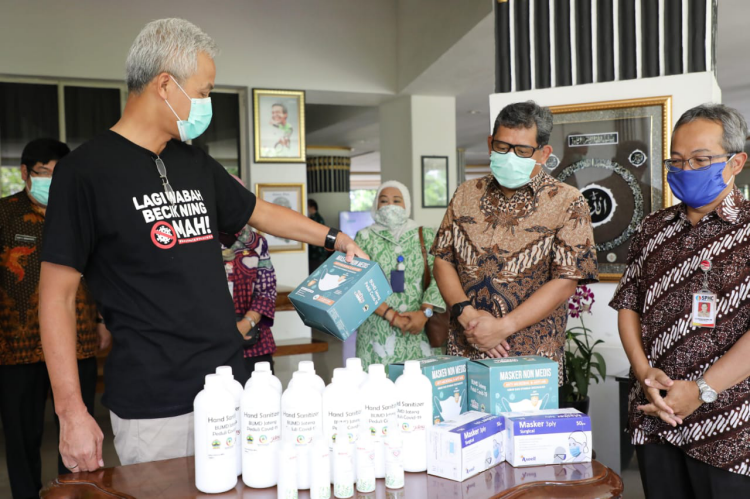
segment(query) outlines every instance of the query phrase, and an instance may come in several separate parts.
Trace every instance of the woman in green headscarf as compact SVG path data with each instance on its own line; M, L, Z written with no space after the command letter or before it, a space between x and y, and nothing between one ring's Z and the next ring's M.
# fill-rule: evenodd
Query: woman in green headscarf
M389 181L382 184L378 190L372 209L374 224L359 231L354 241L379 264L390 281L395 292L358 329L356 343L356 355L362 359L363 368L374 363L389 364L439 354L441 350L431 348L424 330L429 315L445 311L445 304L431 275L434 258L429 252L436 232L431 228L421 227L430 275L430 285L424 290L424 255L420 238L420 226L409 217L411 206L409 191L402 183ZM397 274L402 266L403 274Z

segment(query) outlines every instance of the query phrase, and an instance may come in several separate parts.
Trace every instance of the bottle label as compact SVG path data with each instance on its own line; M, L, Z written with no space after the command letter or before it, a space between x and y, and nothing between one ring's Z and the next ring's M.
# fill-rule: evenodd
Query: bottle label
M373 404L371 405L366 403L364 406L363 424L367 424L370 436L372 437L374 442L379 442L387 436L389 425L396 421L397 411L397 403L387 404Z
M418 431L425 431L427 427L425 423L425 419L430 420L432 415L426 411L432 409L424 402L413 402L399 401L397 413L399 423L402 433L410 433Z
M237 421L235 412L228 413L223 413L216 411L207 413L207 439L208 455L209 459L216 458L223 456L229 451L233 451L236 444L236 433Z
M267 447L271 444L281 440L280 419L280 411L248 411L243 411L244 435L244 450L246 453L255 452Z
M330 427L326 429L330 434L329 445L331 450L338 438L344 438L350 443L354 443L358 435L360 419L362 411L358 410L355 411L328 411L326 420L330 421Z
M290 434L294 436L294 442L298 445L306 445L311 443L313 435L316 430L321 418L321 411L305 412L282 412L282 425L284 434Z

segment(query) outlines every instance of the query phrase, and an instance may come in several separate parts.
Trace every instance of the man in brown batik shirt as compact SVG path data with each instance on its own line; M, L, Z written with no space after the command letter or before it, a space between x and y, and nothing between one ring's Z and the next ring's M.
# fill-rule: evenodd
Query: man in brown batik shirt
M449 206L431 251L435 257L434 273L441 292L451 309L452 319L448 343L448 353L476 359L512 355L542 355L559 362L559 374L562 381L567 308L565 303L579 285L598 281L595 249L588 204L578 190L551 177L541 170L552 150L548 143L552 127L552 113L530 101L506 106L497 116L492 136L488 137L492 174L463 184L458 188Z
M670 188L682 203L653 213L644 220L631 241L627 267L610 306L618 310L619 333L631 364L629 407L629 428L636 451L646 497L691 499L749 497L750 491L750 332L750 205L733 183L748 158L743 150L748 131L746 121L736 110L717 104L706 104L687 111L675 125L669 160L665 161ZM717 300L706 308L704 298L713 295ZM715 327L695 326L693 322L714 323Z
M50 387L39 331L39 304L40 252L46 209L48 188L56 162L70 151L66 144L53 139L36 139L23 149L21 170L26 189L0 200L0 410L5 438L9 478L14 498L37 497L41 486L41 459L40 450L46 401L49 395ZM89 411L93 415L97 373L96 355L100 340L97 329L101 333L104 342L108 341L108 333L102 324L97 326L97 308L82 281L76 297L77 349L78 366L84 400ZM69 473L58 458L58 473Z

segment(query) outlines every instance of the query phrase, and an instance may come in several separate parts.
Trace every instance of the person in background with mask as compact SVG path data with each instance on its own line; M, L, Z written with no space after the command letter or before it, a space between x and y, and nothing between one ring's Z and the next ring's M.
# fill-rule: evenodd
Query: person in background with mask
M451 309L452 321L447 350L449 354L473 358L530 355L543 355L559 363L559 376L562 383L567 307L567 301L577 286L598 281L596 256L588 204L577 189L553 178L541 170L553 150L548 143L553 124L551 111L531 101L511 104L502 109L495 120L493 134L487 138L492 175L463 183L453 196L431 250L436 257L434 271L441 293Z
M434 258L428 255L428 270L431 277L430 284L424 289L425 268L423 250L425 255L434 240L434 229L421 227L409 217L411 206L409 191L402 183L388 180L379 187L370 212L375 223L359 231L354 241L379 264L390 281L394 293L358 328L356 342L356 356L362 359L363 368L375 363L388 364L439 354L441 349L432 349L424 329L427 321L433 314L445 311L445 305L431 273Z
M41 447L46 402L49 395L50 383L41 346L38 316L38 300L40 269L40 252L50 184L57 162L70 151L67 145L56 139L35 139L25 146L21 159L21 174L26 186L25 190L0 200L0 263L0 411L5 439L6 457L11 490L14 498L38 497L41 486ZM96 306L84 282L80 281L75 293L75 341L74 345L83 402L88 413L93 416L97 376L96 352L100 348L106 348L110 341L109 333L99 321ZM69 472L59 459L58 470L60 474Z
M194 455L193 400L202 388L205 376L224 364L232 367L236 379L243 384L248 377L242 355L242 325L238 326L222 262L218 233L237 234L248 223L262 232L346 252L349 262L355 256L367 257L347 235L321 225L292 210L260 200L233 179L222 166L202 150L184 143L201 135L209 126L212 114L210 95L215 83L217 47L212 39L192 23L178 18L150 21L135 39L126 60L127 101L121 118L112 128L77 148L56 166L45 227L40 288L40 318L42 342L61 426L60 449L67 468L77 471L92 471L102 466L102 432L82 403L75 359L75 327L73 298L83 273L114 340L105 368L105 390L102 402L110 410L116 450L122 465Z
M618 311L619 334L630 363L629 428L636 452L646 498L698 499L747 497L750 490L750 327L750 241L750 204L734 185L734 179L742 170L749 156L743 151L748 131L746 120L734 109L718 104L703 104L685 112L676 123L672 138L670 158L664 161L669 186L681 203L650 214L640 225L629 246L628 266L609 305Z

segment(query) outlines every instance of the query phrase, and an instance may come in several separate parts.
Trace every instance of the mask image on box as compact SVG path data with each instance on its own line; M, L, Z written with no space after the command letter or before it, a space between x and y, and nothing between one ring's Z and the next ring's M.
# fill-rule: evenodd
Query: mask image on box
M437 424L443 421L454 420L467 411L467 359L459 356L438 355L419 359L422 372L433 384L433 423ZM389 377L394 382L403 373L404 367L403 363L394 363L389 366Z
M346 275L341 275L331 274L326 272L324 276L320 280L318 284L319 291L329 291L335 289L341 285L346 279Z
M448 397L444 400L439 400L435 396L435 403L438 405L441 418L445 421L449 421L454 419L462 413L462 410L465 406L465 390L461 392L456 388L453 395Z
M535 392L532 392L530 397L519 401L514 402L505 397L502 397L501 402L496 408L496 412L523 412L538 411L546 408L547 403L549 399L549 394L545 394L540 400L539 393ZM512 394L510 397L514 398Z

